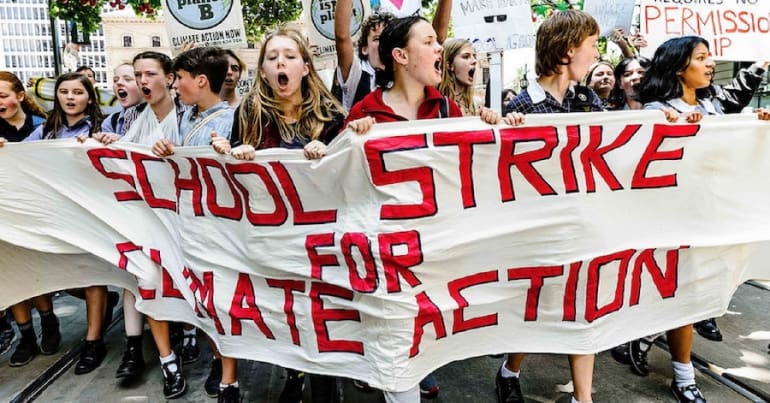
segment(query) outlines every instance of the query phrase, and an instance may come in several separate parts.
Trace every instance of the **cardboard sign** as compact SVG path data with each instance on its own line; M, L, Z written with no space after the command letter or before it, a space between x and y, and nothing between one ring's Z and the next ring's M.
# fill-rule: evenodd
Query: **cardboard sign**
M305 25L307 29L310 44L313 48L313 54L315 59L328 59L336 57L336 48L334 30L334 20L336 0L303 0L304 9L310 11L305 13L307 20ZM360 29L362 23L369 14L369 6L367 0L352 0L353 6L350 27L350 35L354 40L354 44Z
M199 46L215 46L225 48L243 48L247 46L246 34L243 22L242 10L240 0L166 0L164 18L172 49L177 53L186 42L192 42Z
M471 41L477 52L534 47L535 43L534 27L532 20L529 0L484 1L480 0L461 0L452 2L452 10L455 38L462 38Z
M770 35L770 1L748 0L741 0L698 2L694 5L689 2L662 2L658 0L641 0L641 25L640 30L646 37L649 45L641 51L647 56L652 56L656 48L668 39L686 35L694 35L702 37L710 43L710 50L714 58L719 60L750 61L770 60L770 47L765 45Z
M419 14L421 11L421 0L371 0L371 9L383 12L388 12L398 17L405 17Z
M623 29L626 34L630 33L634 10L635 0L585 0L583 11L593 16L599 24L601 29L600 36L609 36L615 29L619 28Z

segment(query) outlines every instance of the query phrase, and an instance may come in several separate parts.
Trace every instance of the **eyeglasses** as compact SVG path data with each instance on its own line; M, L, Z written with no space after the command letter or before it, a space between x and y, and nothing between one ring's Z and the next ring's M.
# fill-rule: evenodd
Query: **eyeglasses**
M491 16L484 16L484 21L487 23L493 23L496 18L497 22L503 22L507 20L507 15L505 14L501 14L503 15Z

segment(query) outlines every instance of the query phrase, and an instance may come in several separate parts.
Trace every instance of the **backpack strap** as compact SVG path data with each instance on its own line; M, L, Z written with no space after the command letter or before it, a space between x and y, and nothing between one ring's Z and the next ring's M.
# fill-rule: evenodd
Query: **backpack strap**
M448 100L446 96L445 96L441 98L439 108L439 114L438 118L445 118L449 116L448 111Z
M115 112L110 116L111 122L111 126L115 132L119 131L117 127L120 115L121 112Z
M194 127L189 131L183 140L182 145L186 146L194 137L199 131L203 129L206 124L212 120L220 116L226 112L228 108L222 108L212 113L196 123Z

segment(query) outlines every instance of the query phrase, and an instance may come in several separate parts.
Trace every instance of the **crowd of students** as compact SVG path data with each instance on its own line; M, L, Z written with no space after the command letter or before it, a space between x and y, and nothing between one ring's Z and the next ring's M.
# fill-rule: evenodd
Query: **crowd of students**
M616 65L598 60L599 24L590 16L576 9L559 12L542 22L536 37L536 79L519 94L503 93L504 114L494 111L473 95L478 61L470 41L446 38L449 10L439 8L432 23L419 16L400 18L377 12L366 19L356 47L349 33L351 0L338 0L335 19L338 64L333 87L328 90L313 67L309 46L299 31L287 27L272 31L262 41L254 87L240 100L234 90L245 66L233 51L207 47L188 49L173 59L158 52L142 52L114 69L113 88L123 110L103 117L92 81L83 72L67 73L56 78L54 108L47 113L26 96L23 84L12 73L0 72L0 147L6 142L92 138L106 145L120 141L147 144L156 156L172 156L177 147L210 145L217 153L228 153L238 160L253 160L258 150L277 147L302 150L308 159L323 159L328 144L346 128L364 136L373 126L384 122L475 116L489 124L523 125L528 113L598 112L616 110L659 109L669 121L699 122L703 116L738 112L747 106L762 79L767 62L743 70L730 86L713 85L714 64L706 40L692 36L671 39L659 47L651 61L634 55L628 40L614 34L613 41L622 42L628 57ZM181 397L188 388L182 369L200 356L195 328L187 325L181 330L182 344L176 352L172 340L172 324L144 316L136 310L134 293L125 290L123 298L126 347L115 376L135 380L145 370L142 335L146 318L159 354L165 399ZM56 354L62 339L50 294L15 304L11 310L21 337L9 361L11 366L26 365L37 354ZM117 299L101 285L69 292L86 300L87 311L86 343L75 369L76 375L90 372L100 366L107 350L102 339ZM671 391L680 402L706 402L697 386L690 358L693 324L667 331L674 375ZM204 389L221 402L240 402L236 358L222 356L209 340L214 356ZM524 353L509 353L495 380L498 402L524 402L520 378ZM594 355L569 355L574 388L573 402L591 402ZM646 355L656 335L626 343L613 349L611 355L644 376L648 374ZM388 402L413 402L438 395L437 380L431 375L410 391L384 394ZM313 402L330 402L336 398L335 378L309 373ZM287 368L287 378L280 402L300 402L306 374ZM17 337L7 317L0 318L0 353L9 350ZM714 319L695 325L698 332L711 340L722 340ZM41 316L41 338L39 345L30 319L33 306ZM770 112L764 109L755 111L759 119L770 120ZM629 41L637 45L645 43L638 36Z

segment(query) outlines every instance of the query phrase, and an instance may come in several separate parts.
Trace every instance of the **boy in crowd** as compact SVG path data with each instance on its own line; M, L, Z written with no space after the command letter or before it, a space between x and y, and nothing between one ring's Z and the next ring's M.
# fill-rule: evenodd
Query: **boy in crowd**
M233 127L234 110L219 97L228 71L228 54L220 48L204 47L191 49L175 57L172 68L177 76L173 86L183 104L190 106L184 113L179 124L179 132L180 144L175 144L167 138L156 141L152 148L154 154L161 157L173 155L175 146L195 146L210 145L212 135L229 138ZM205 385L206 393L212 397L218 396L218 402L240 402L240 393L237 378L237 359L221 356L211 342L216 357L212 363L211 371ZM195 328L185 330L183 350L197 350Z

